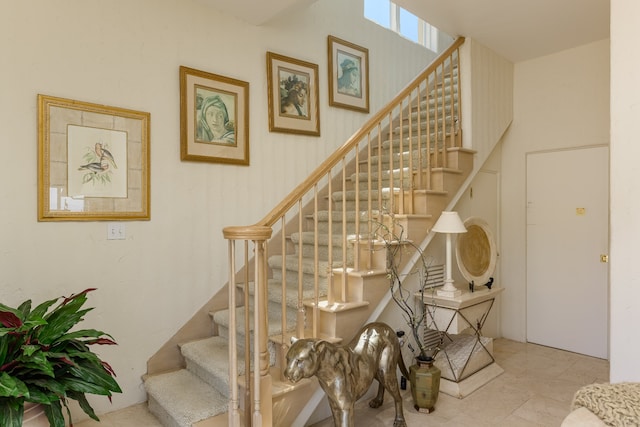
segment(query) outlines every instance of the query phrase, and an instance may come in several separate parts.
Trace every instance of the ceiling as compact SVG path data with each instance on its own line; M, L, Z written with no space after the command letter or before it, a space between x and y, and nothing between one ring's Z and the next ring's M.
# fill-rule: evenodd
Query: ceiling
M561 51L609 37L609 0L419 0L395 0L396 3L452 36L462 35L476 40L513 62L518 62Z
M610 0L393 0L399 5L452 36L462 35L474 39L513 62L518 62L557 52L609 37L609 16ZM312 4L315 0L197 0L225 13L232 15L254 25L261 25L278 16Z

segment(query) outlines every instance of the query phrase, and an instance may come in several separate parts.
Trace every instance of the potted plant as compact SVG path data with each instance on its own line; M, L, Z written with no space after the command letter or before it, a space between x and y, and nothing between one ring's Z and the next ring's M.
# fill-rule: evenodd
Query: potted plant
M62 409L64 405L72 426L71 414L68 405L68 400L76 400L85 413L95 420L100 421L84 394L106 395L110 400L113 393L120 393L121 389L114 378L115 374L110 366L89 349L92 344L111 345L116 344L111 336L99 330L87 329L71 331L92 308L82 308L87 299L87 294L96 289L86 289L78 294L48 300L33 308L31 300L27 300L14 309L0 303L0 419L3 427L21 427L25 402L41 404L51 427L65 427L65 421Z
M430 263L422 249L404 237L404 231L400 225L396 224L394 228L399 230L399 236L394 235L386 226L380 224L376 235L383 240L386 251L387 271L392 299L401 310L403 317L409 328L417 349L408 344L409 349L414 353L416 363L409 368L411 390L415 408L419 411L428 413L433 411L439 393L440 371L433 363L443 343L443 333L438 331L432 318L433 313L425 308L424 295L428 292L435 292L429 282L429 271ZM402 262L405 255L412 258L408 263ZM405 265L411 265L407 271L400 271Z

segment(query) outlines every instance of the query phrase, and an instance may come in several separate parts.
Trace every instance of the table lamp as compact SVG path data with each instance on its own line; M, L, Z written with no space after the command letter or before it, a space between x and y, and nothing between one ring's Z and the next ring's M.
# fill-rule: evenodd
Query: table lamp
M443 211L441 215L432 229L434 232L446 234L446 277L443 288L437 290L437 295L445 297L457 297L463 293L455 287L453 283L451 261L452 256L451 252L451 234L456 233L464 233L467 231L457 212L449 211Z

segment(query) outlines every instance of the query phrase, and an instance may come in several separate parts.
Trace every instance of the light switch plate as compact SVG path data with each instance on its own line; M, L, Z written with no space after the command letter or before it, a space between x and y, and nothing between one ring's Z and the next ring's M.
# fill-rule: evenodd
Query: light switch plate
M125 224L121 222L109 222L107 228L107 240L125 240L126 236Z

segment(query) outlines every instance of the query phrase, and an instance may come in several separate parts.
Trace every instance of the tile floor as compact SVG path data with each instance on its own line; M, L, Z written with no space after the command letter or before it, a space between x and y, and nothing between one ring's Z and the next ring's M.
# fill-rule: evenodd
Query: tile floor
M435 410L432 414L420 414L413 408L409 391L404 393L405 416L408 426L485 427L549 427L560 426L563 419L569 412L570 402L576 390L583 385L595 382L607 382L609 373L608 361L528 343L521 343L499 338L494 343L494 355L497 362L506 372L462 400L441 393ZM163 427L147 412L145 403L101 416L101 424L88 420L75 425L78 427ZM359 402L356 426L378 427L391 426L394 415L393 401L387 398L384 405L377 409L368 408L367 402ZM332 420L322 420L313 427L332 427Z

